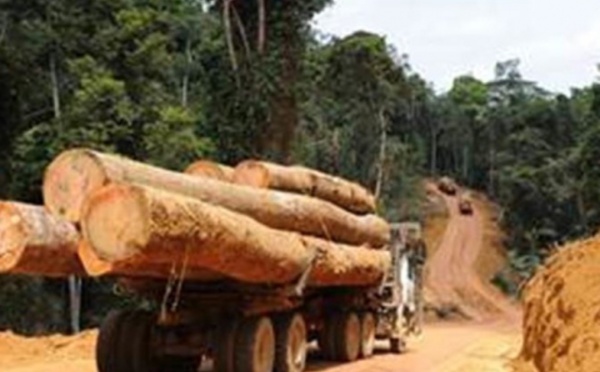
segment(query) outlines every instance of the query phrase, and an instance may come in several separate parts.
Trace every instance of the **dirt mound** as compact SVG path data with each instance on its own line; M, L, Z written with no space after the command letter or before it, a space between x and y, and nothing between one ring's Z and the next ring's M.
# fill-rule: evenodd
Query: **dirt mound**
M97 331L87 331L75 336L56 335L40 337L26 337L15 334L11 332L0 333L0 370L4 370L12 367L38 363L43 360L67 360L83 358L88 358L93 355Z
M599 370L600 362L600 234L592 238L570 244L550 259L545 267L540 269L526 287L524 299L524 343L517 366L521 370L551 372L595 372Z

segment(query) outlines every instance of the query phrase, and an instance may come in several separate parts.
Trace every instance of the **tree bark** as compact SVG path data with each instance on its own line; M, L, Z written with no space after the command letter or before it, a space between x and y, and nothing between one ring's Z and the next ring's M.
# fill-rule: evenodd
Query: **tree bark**
M77 255L77 247L79 239L79 235L73 225L49 214L42 207L14 202L0 202L0 273L15 274L39 275L51 277L64 277L75 274L83 274L84 270Z
M55 51L51 51L49 57L49 64L50 74L52 89L52 94L53 106L55 118L61 118L61 110L59 90L57 70L56 68Z
M240 38L244 47L245 55L246 53L246 58L249 59L251 54L250 45L245 28L239 15L237 11L233 5L232 6L232 10L233 14L240 36Z
M145 187L124 185L109 185L90 197L85 206L82 218L82 229L86 239L99 259L112 263L118 262L135 264L135 260L143 260L158 265L169 265L175 261L184 262L184 269L207 269L244 282L261 283L288 283L298 277L309 265L314 252L304 245L299 234L288 233L271 229L248 217L194 199ZM167 276L168 272L160 274Z
M186 65L184 75L182 79L182 86L181 101L182 107L187 108L188 104L189 84L190 67L192 62L191 51L191 41L188 35L186 42L185 52L186 58Z
M258 4L258 32L257 49L259 54L263 54L265 50L266 38L266 7L265 0L257 0Z
M221 164L206 160L201 160L193 163L187 167L184 173L194 176L201 176L215 179L226 182L233 182L234 168Z
M238 71L238 64L234 46L232 29L231 24L231 12L232 0L223 0L223 21L228 50L231 64L234 71Z
M375 196L358 184L333 176L300 166L283 166L272 163L249 160L241 163L235 168L234 177L234 182L260 188L268 188L313 196L330 202L355 213L371 213L376 209Z
M387 127L385 118L383 110L379 110L378 117L380 124L380 149L378 167L378 171L376 184L375 191L375 196L374 194L376 200L380 198L383 184L384 180L384 176L386 156L387 136Z
M245 214L268 226L279 229L293 231L355 245L367 244L373 247L381 247L389 242L389 225L382 219L374 215L357 216L347 212L331 203L307 196L255 188L232 184L204 177L194 177L158 168L117 156L79 149L65 152L53 161L46 171L43 188L45 205L53 213L75 223L81 221L81 208L84 201L91 194L107 184L124 182L152 187L184 195ZM316 184L319 190L326 190L328 186L333 190L340 190L339 183L347 182L317 172L320 183ZM304 174L313 174L313 171L307 170Z
M318 250L319 254L311 273L309 277L309 286L370 286L375 285L381 282L384 276L389 270L391 263L391 257L388 251L378 250L374 250L363 247L350 246L336 243L316 238L304 237L304 242L310 247Z
M181 278L189 278L188 272L213 272L242 282L257 283L285 284L294 282L307 270L311 269L309 277L309 285L322 286L353 285L373 285L379 282L390 266L389 252L341 245L291 232L286 232L269 228L246 216L190 198L145 187L121 184L108 186L95 193L86 204L82 221L83 233L96 260L109 264L127 274L135 269L146 270L144 276L163 278L172 276L171 265L178 262Z
M150 261L143 255L138 256L135 260L128 260L116 262L110 262L100 259L94 251L86 241L82 239L78 249L78 253L87 274L94 277L107 276L129 277L136 278L155 278L162 279L174 277L178 279L184 279L205 282L212 282L223 280L224 276L204 268L199 268L192 265L187 265L184 267L183 255L173 255L171 262L162 262L158 263Z
M431 175L436 175L437 173L437 149L438 151L437 136L438 134L433 124L431 124L431 152L430 156L431 156L430 162L431 168Z

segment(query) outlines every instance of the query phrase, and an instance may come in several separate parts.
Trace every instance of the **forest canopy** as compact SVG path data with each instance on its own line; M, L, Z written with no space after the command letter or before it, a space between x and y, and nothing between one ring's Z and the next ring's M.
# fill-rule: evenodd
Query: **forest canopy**
M361 30L343 38L319 34L310 21L333 1L327 0L288 1L196 0L0 0L0 197L40 203L42 171L52 158L67 148L84 146L119 153L161 166L180 170L197 158L211 158L231 165L245 158L262 158L287 163L301 163L363 183L379 197L381 211L393 220L421 219L422 178L450 175L466 185L487 192L503 209L502 222L508 231L507 246L526 270L537 264L543 248L596 231L600 222L600 85L596 81L565 94L549 92L520 73L518 59L497 62L493 81L482 81L470 75L457 76L448 92L436 92L431 84L410 65L409 51L397 51L384 36ZM3 298L23 288L57 294L56 283L12 281L4 286ZM2 313L2 324L18 322L19 310ZM15 302L14 310L26 306Z

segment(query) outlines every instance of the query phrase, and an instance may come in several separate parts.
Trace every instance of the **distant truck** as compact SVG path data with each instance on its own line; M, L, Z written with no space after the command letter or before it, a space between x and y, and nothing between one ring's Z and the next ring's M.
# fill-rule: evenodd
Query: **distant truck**
M389 340L391 352L399 353L404 350L406 317L416 307L411 304L406 291L410 285L407 274L408 262L406 257L407 225L393 224L391 243L385 248L390 250L393 260L390 271L382 283L371 288L359 287L342 287L308 288L303 277L293 286L286 288L266 285L248 285L232 282L208 283L198 282L168 283L166 292L164 282L150 282L146 280L121 279L122 288L143 298L154 299L161 307L152 311L114 311L102 323L97 343L96 356L99 372L196 372L205 356L214 359L214 371L235 372L300 372L305 371L308 343L315 340L325 359L344 362L370 357L373 353L376 339ZM175 298L174 303L164 301L169 295Z
M464 192L460 194L458 202L458 206L459 212L463 215L471 215L474 213L472 197L470 193L468 192Z
M449 177L443 177L438 180L438 189L442 192L448 195L456 195L457 191L458 191L458 187L455 181Z

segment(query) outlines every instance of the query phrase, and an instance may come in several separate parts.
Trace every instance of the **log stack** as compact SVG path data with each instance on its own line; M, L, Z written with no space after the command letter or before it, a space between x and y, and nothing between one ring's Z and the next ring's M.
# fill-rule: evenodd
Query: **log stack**
M83 274L84 271L77 254L77 248L79 240L79 234L73 225L49 214L42 207L14 202L0 202L0 273L9 274L34 274L52 277L62 277L74 274Z
M0 204L0 271L60 276L84 273L94 276L108 275L154 279L168 279L175 273L185 279L205 282L231 280L245 283L282 285L295 282L307 272L309 286L372 286L377 284L388 270L390 263L389 252L379 249L389 242L389 225L374 213L375 205L373 196L359 185L303 167L285 167L263 162L244 162L234 169L205 161L195 163L186 170L187 174L170 171L120 157L84 149L63 152L47 167L43 187L46 209L12 203Z
M376 207L375 196L358 184L311 169L300 166L284 166L267 162L249 160L241 163L234 170L233 179L235 183L262 188L267 188L303 194L326 200L352 212L360 214L374 213Z
M210 161L206 160L200 160L193 163L186 169L184 173L191 175L212 178L222 181L227 182L233 182L234 168L225 165Z

